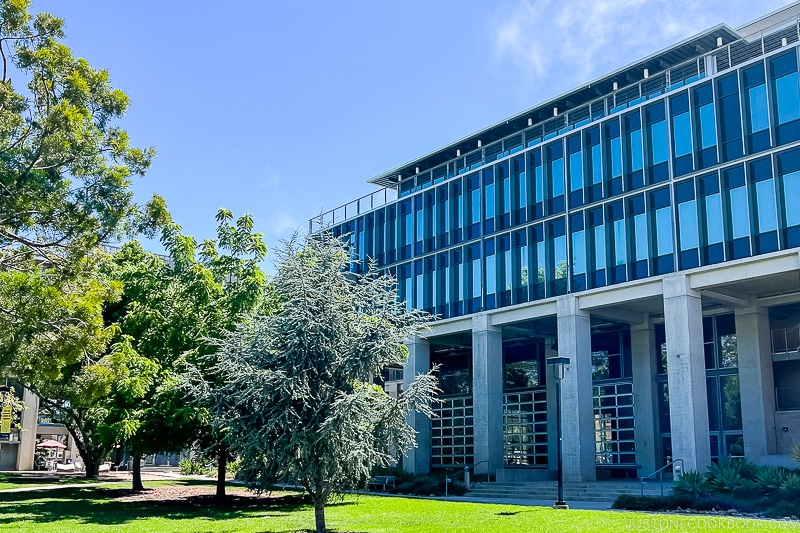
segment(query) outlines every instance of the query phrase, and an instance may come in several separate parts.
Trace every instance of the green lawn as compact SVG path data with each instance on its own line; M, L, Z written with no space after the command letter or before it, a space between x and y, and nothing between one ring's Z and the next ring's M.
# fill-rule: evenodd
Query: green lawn
M0 491L8 489L25 488L33 488L39 485L58 485L79 484L103 482L108 481L103 479L87 479L83 477L62 476L57 478L56 476L46 478L44 471L42 478L21 479L20 476L12 473L0 473Z
M379 496L353 496L326 509L329 530L355 532L470 532L491 533L545 531L627 532L646 531L800 531L800 524L718 517L663 515L609 511L557 511L547 508L461 503ZM304 504L262 505L237 509L190 506L161 506L146 502L119 502L108 498L98 486L30 493L0 493L0 531L35 532L67 532L71 533L109 531L144 532L292 532L313 528L313 508ZM181 481L177 482L150 482L147 486L166 484L192 485L199 482Z

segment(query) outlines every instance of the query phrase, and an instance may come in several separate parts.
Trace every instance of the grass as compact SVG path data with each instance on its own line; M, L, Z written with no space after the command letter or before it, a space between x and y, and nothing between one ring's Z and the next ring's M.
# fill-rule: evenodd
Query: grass
M800 531L800 524L795 523L741 519L729 517L663 515L610 511L556 511L548 508L469 503L373 496L351 496L326 508L328 528L333 531L402 533L465 532L506 533L528 531L602 532L667 530L672 531ZM254 507L159 506L149 502L121 502L108 498L98 486L29 493L0 493L0 531L70 533L115 531L138 532L276 532L287 533L313 528L313 508L306 504L261 505ZM162 484L190 485L202 482L183 480L146 483L150 487Z
M105 479L87 479L81 476L63 476L59 477L53 476L47 476L47 472L42 472L43 476L38 478L22 478L17 474L0 473L0 491L9 489L26 488L33 488L39 485L57 485L80 484L87 484L110 481Z

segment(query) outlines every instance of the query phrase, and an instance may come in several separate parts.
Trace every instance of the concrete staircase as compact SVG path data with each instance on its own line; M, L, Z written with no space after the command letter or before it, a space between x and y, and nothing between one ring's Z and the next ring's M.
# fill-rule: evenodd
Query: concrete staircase
M474 483L468 495L475 498L498 499L555 500L557 495L557 484L554 480L544 482L512 483ZM597 482L564 483L564 497L566 501L607 502L612 502L619 496L624 494L641 495L641 484L637 481L595 481ZM645 486L645 495L660 495L660 483L650 481ZM671 481L664 481L664 494L669 495L673 489Z

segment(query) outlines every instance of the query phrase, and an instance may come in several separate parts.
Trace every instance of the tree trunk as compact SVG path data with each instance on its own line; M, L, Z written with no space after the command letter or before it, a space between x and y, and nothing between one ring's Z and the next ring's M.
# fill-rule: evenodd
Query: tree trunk
M81 453L82 458L84 462L85 472L85 477L88 479L96 479L99 475L99 471L100 461L89 453Z
M136 491L140 491L145 490L142 483L141 472L141 454L135 454L131 456L133 461L132 474L132 490Z
M314 495L315 524L316 528L316 533L326 533L325 516L325 502L324 498L318 493Z
M227 449L222 446L218 452L218 467L217 471L216 494L216 499L224 499L226 496L226 480L227 458Z

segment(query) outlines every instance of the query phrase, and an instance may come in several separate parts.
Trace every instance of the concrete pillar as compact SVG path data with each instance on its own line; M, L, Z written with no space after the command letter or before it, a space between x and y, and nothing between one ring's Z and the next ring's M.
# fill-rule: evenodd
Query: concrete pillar
M33 470L34 466L34 459L38 421L38 413L39 401L38 397L25 388L22 399L28 409L22 412L21 417L22 430L20 434L20 440L17 459L17 470Z
M570 364L567 368L562 383L562 397L561 401L564 481L569 482L596 480L596 460L594 430L590 314L579 309L577 298L571 295L560 296L557 301L558 347L558 355L570 357Z
M776 454L775 429L774 425L775 395L771 350L769 317L766 309L755 306L736 309L735 314L743 431L746 458L757 463L763 456Z
M503 370L502 333L500 329L490 325L488 314L477 314L472 317L473 391L474 433L474 460L476 465L476 473L486 472L487 464L478 465L483 461L488 461L488 470L491 474L503 466Z
M403 467L409 472L415 474L427 474L430 470L431 432L430 419L421 413L411 413L406 421L413 427L417 434L415 447L406 452L403 459ZM403 390L407 390L418 374L427 372L431 369L430 358L430 347L428 341L418 338L405 344L409 351L409 356L403 370Z
M707 393L703 344L701 295L689 287L688 278L681 273L664 277L663 289L667 355L672 450L674 459L683 459L685 470L705 471L711 462L709 436Z
M655 344L654 329L649 317L644 324L631 326L632 369L634 400L636 460L638 464L642 466L641 475L648 475L656 470L656 455L658 435L656 425L658 405L656 401L654 377L655 373L654 348Z

